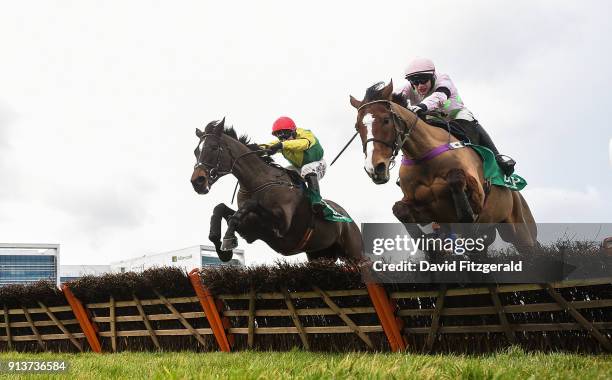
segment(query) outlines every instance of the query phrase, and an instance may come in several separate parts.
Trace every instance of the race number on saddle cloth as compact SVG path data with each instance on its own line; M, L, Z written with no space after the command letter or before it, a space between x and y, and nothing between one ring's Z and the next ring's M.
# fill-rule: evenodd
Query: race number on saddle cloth
M526 180L520 176L514 173L507 177L499 166L494 153L489 149L483 146L470 144L465 144L476 151L480 156L483 161L483 173L485 180L488 180L493 185L506 187L514 191L521 191L527 184Z
M316 136L309 130L296 127L295 123L291 118L284 116L277 119L273 125L272 134L278 139L262 146L262 148L267 149L271 155L280 151L285 159L286 159L292 164L287 169L294 170L298 172L305 181L307 185L305 192L315 214L321 215L327 220L341 222L352 222L352 219L342 215L336 211L328 204L323 200L320 194L319 182L324 176L327 168L327 164L323 158L324 152L323 148Z

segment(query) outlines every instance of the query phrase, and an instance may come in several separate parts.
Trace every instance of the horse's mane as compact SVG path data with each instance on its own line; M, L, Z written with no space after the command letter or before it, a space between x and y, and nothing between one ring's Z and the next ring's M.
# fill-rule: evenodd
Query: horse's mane
M363 102L365 103L378 100L385 100L382 95L383 90L385 86L386 86L384 82L378 82L368 88L364 97ZM403 107L407 107L407 99L406 99L398 93L393 93L391 101Z
M261 150L259 144L252 142L248 136L249 135L243 134L239 137L238 137L236 132L232 126L228 127L225 127L223 132L224 134L241 143L251 150L254 151ZM271 156L266 155L254 154L258 157L264 161L265 163L274 166L278 165L274 161Z

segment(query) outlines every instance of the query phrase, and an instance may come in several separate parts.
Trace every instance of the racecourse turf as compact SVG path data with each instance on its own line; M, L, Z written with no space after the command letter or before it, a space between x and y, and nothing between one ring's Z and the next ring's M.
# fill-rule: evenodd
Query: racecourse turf
M6 352L0 354L0 361L5 367L8 360L66 360L69 365L67 372L55 375L43 374L24 374L20 375L0 373L0 377L45 379L50 378L95 379L206 379L210 378L257 379L271 379L286 378L309 379L329 378L340 379L348 378L361 379L510 379L610 379L612 375L612 355L580 355L561 353L526 353L515 347L504 352L481 356L395 354L383 353L351 353L345 354L313 353L296 350L289 352L200 353L186 352L94 354L61 354L45 353L37 354Z

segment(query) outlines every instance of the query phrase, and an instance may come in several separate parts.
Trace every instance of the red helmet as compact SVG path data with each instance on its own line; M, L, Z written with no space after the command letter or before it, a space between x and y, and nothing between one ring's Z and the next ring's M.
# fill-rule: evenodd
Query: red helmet
M277 120L273 123L272 134L274 134L281 130L289 130L294 131L296 130L296 126L294 122L291 118L284 116L277 118Z

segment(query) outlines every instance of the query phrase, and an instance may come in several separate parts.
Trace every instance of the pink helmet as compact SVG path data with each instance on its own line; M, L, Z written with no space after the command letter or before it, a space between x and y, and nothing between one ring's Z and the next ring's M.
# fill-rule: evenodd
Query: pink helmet
M410 62L410 63L405 70L405 74L406 78L416 75L421 74L428 74L435 75L435 66L432 60L425 58L417 58Z

